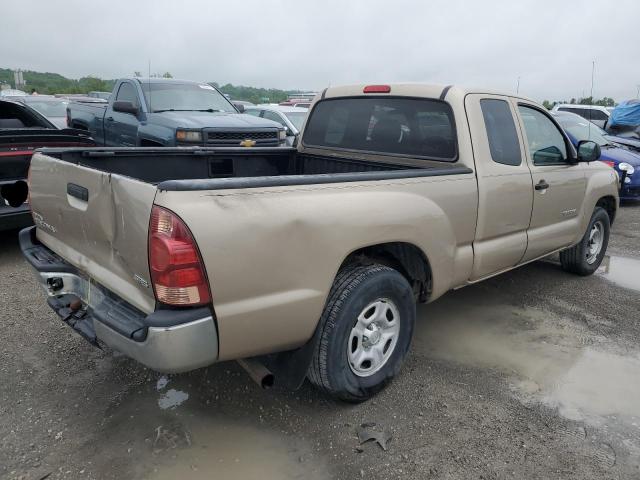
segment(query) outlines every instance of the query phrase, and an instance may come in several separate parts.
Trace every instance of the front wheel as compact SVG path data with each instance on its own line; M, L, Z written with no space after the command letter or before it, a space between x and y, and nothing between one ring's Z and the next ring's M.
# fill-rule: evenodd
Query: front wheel
M560 259L563 269L569 272L584 276L593 274L599 267L605 255L608 244L610 232L610 220L606 211L600 207L596 207L593 213L586 232L580 242L576 245L570 248L560 252Z
M404 277L394 269L380 265L353 265L344 268L336 277L320 321L320 339L308 372L308 377L312 383L332 396L345 401L359 402L367 399L385 387L400 370L409 349L413 333L416 309L412 288Z

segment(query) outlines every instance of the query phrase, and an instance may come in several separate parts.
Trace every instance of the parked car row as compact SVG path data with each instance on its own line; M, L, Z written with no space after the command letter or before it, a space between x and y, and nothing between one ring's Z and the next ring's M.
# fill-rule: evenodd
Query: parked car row
M552 111L557 112L568 112L576 114L605 130L608 138L613 142L619 145L623 145L640 153L640 100L635 99L621 102L615 108L590 105L562 104L555 105Z

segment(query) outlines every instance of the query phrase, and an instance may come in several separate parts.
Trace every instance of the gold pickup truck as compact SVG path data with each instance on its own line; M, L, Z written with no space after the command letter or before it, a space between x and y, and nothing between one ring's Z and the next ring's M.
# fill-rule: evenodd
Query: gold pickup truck
M185 371L236 358L255 373L257 364L274 374L276 384L295 387L306 378L331 395L349 401L362 401L382 389L399 371L411 344L417 302L431 302L450 290L479 281L559 251L563 269L583 276L593 273L602 261L618 206L618 178L613 169L599 161L599 146L587 140L575 149L555 120L539 105L522 97L454 87L400 84L330 87L314 100L297 148L104 148L48 149L34 155L29 176L31 205L36 226L20 232L21 248L49 294L48 302L60 317L92 343L109 345L153 369L168 372Z

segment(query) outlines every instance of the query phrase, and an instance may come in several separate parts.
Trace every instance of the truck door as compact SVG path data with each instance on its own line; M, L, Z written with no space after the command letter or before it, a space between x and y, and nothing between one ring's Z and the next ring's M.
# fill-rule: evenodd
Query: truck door
M474 246L474 262L470 280L474 281L517 265L525 253L527 246L527 235L533 202L533 192L531 172L524 156L524 140L517 126L515 107L511 104L508 98L496 95L474 94L466 96L465 102L473 145L479 191L478 214Z
M571 143L561 129L548 113L536 105L520 100L513 99L513 105L518 109L520 126L526 142L526 151L527 161L531 170L534 188L533 197L533 208L528 233L528 247L522 261L526 262L572 244L581 226L582 203L584 199L586 184L585 174L583 166L575 162Z
M105 145L110 146L137 146L138 128L140 123L136 115L132 113L117 112L112 109L113 103L111 101L105 115L104 123L105 137ZM114 101L123 101L130 102L140 110L140 101L136 90L133 84L125 81L121 83L116 94Z

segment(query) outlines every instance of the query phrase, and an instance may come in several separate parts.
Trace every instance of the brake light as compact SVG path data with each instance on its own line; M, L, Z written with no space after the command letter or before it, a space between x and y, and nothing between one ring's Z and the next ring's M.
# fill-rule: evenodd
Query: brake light
M364 87L363 92L364 93L390 93L391 89L392 88L388 85L369 85Z
M149 264L152 282L156 299L163 303L176 306L189 306L204 305L210 302L211 298L204 266L192 234L182 220L174 213L162 207L153 205L149 233Z
M613 168L615 167L615 162L611 161L601 160L602 163L604 163L610 167Z

